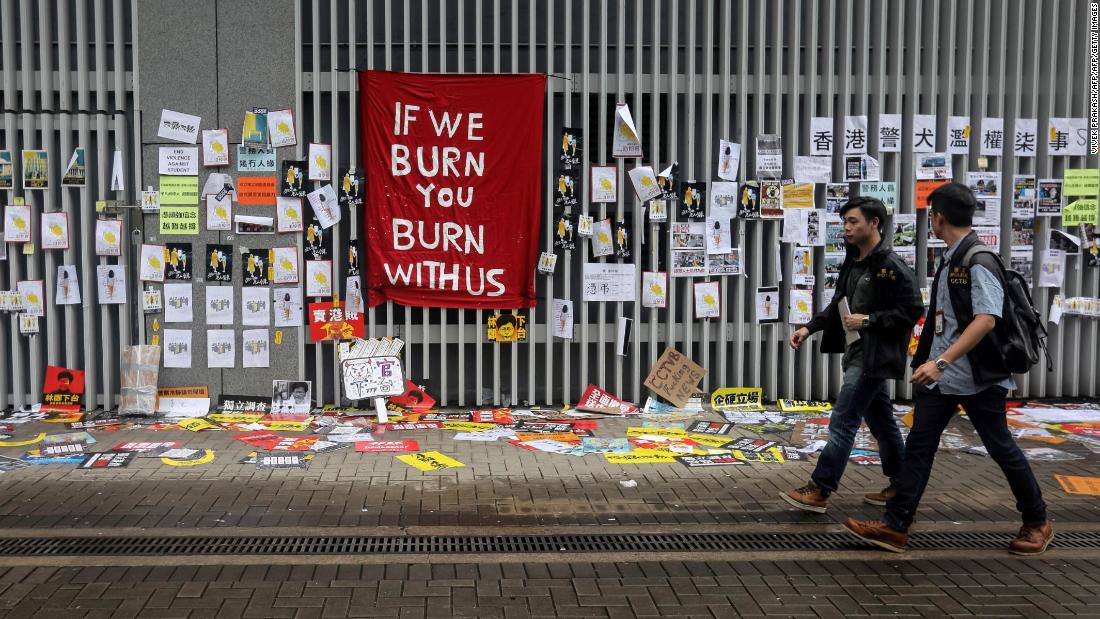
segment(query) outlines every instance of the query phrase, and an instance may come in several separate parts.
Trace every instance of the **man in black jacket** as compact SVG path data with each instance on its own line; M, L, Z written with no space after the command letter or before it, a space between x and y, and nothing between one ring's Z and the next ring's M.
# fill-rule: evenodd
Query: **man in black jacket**
M854 535L885 549L901 553L907 544L909 528L929 478L942 433L961 403L992 459L1000 466L1013 492L1024 524L1008 549L1014 554L1035 555L1044 552L1054 536L1040 489L1025 457L1008 430L1005 406L1006 394L1016 387L1001 351L999 325L1005 309L1004 278L1002 262L983 245L971 228L976 199L969 188L956 182L936 188L929 196L930 225L935 235L948 245L935 276L928 315L912 365L912 382L916 384L914 423L906 443L906 461L898 479L896 495L888 501L883 519L862 521L849 518L845 525Z
M879 445L883 471L890 480L889 486L880 492L864 495L865 502L883 506L894 493L895 479L901 469L904 448L887 390L887 380L902 378L905 370L906 352L911 331L924 309L914 273L881 238L888 214L882 201L858 196L841 208L847 252L831 303L805 326L794 331L790 338L790 346L797 350L813 332L824 331L820 350L826 353L842 353L843 385L833 408L829 426L829 438L808 484L779 495L791 505L807 511L824 514L829 496L836 491L850 455L861 421L865 421Z

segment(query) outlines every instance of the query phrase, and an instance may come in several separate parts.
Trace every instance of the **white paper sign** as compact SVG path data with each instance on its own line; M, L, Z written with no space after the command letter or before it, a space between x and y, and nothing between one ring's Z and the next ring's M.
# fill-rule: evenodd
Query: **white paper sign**
M594 230L592 246L593 257L600 257L610 255L614 252L612 237L613 233L610 219L605 219L594 223Z
M4 242L24 243L31 242L31 210L29 205L8 205L4 207Z
M715 281L709 282L696 282L694 285L694 304L695 314L697 318L718 318L720 315L720 294L719 283Z
M207 286L205 290L206 298L206 324L211 325L233 325L234 309L234 289L230 286ZM246 291L249 288L241 288Z
M163 282L165 278L165 246L161 245L151 245L143 244L141 247L139 267L139 281Z
M794 178L796 183L831 183L832 173L832 157L806 156L796 156L795 161Z
M297 144L296 138L295 125L293 110L289 109L269 111L267 115L267 121L271 147L276 148L280 147L293 146Z
M275 327L288 327L301 326L303 322L301 290L295 286L294 288L279 288L274 290L275 306Z
M981 134L980 155L987 156L1002 156L1004 144L1004 119L987 117L982 120L981 127Z
M406 387L400 360L392 355L374 357L347 359L341 363L342 376L345 395L351 400L399 395L405 392Z
M242 368L266 368L270 366L270 346L269 329L258 329L244 330L242 336Z
M612 157L624 157L631 158L642 157L642 152L640 136L634 123L628 106L624 104L617 104L615 111L615 116Z
M222 166L229 165L229 152L228 133L227 129L202 130L203 166Z
M217 194L206 194L206 215L207 229L212 231L217 230L223 230L227 231L232 230L232 200L228 194L218 201Z
M1038 283L1038 287L1045 288L1058 288L1062 286L1064 281L1065 267L1065 251L1054 249L1047 249L1041 253L1041 259Z
M553 336L565 339L572 339L574 330L573 313L573 305L571 300L558 299L554 299L550 317Z
M58 305L78 305L81 301L79 281L77 277L76 265L61 265L57 267L57 274L55 292L55 303Z
M808 147L810 155L815 156L830 156L832 152L834 137L832 117L812 117L809 138L809 143Z
M642 303L643 307L656 308L662 308L666 307L667 299L667 272L643 272L642 287Z
M1038 135L1037 124L1037 119L1032 118L1028 119L1019 119L1015 119L1013 150L1015 157L1035 157L1038 143L1041 136Z
M98 265L97 273L98 300L100 304L126 304L126 280L124 267L117 265Z
M327 181L331 180L331 144L326 144L310 143L308 149L308 167L307 174L308 180Z
M173 176L198 176L198 147L159 147L159 174Z
M916 114L913 118L913 129L912 133L913 141L913 153L928 153L935 152L936 148L936 116L933 114Z
M192 331L188 329L165 329L163 333L163 368L190 368L192 364Z
M35 316L40 316L44 315L44 282L41 280L24 280L17 282L16 289L20 296L24 314Z
M338 204L336 193L331 184L327 184L306 195L322 228L327 229L337 223L341 220L341 211Z
M1049 122L1048 141L1048 153L1053 156L1086 156L1088 141L1088 124L1086 118L1051 118Z
M971 128L968 116L951 116L948 121L947 132L947 153L953 155L965 155L969 153Z
M266 287L245 287L241 289L242 299L242 324L249 326L269 326L271 322L271 290Z
M201 123L200 117L173 111L166 109L162 109L160 121L158 128L158 137L170 140L191 144L195 144L197 141Z
M591 201L595 203L612 203L616 201L617 197L617 172L615 167L611 166L592 166L590 171L591 191Z
M844 143L844 154L863 154L867 153L868 140L868 119L866 115L845 116Z
M164 323L193 322L193 291L191 282L181 283L164 283Z
M739 174L741 151L741 144L732 142L722 139L719 144L718 177L727 181L736 181Z
M808 323L812 318L813 296L812 290L797 289L791 288L789 296L789 300L788 323L794 325L803 325Z
M301 198L289 197L276 197L277 223L277 229L279 233L290 232L298 232L303 231L302 208L302 202Z
M229 368L237 366L237 351L234 351L235 337L232 329L212 329L207 332L207 367L218 367Z
M298 283L298 253L296 247L280 247L274 249L274 284Z
M641 202L645 202L662 194L653 170L651 166L640 166L630 170L628 174L636 195Z
M635 281L636 275L636 268L633 264L595 263L585 263L583 270L583 301L615 301L630 302L636 299Z
M306 260L306 297L328 297L332 295L332 261L328 260L322 261Z
M66 249L69 247L69 232L68 217L66 213L62 212L49 212L41 214L41 244L43 250Z
M902 143L901 133L902 131L902 119L901 114L887 113L879 114L879 129L878 133L879 147L879 152L900 152Z

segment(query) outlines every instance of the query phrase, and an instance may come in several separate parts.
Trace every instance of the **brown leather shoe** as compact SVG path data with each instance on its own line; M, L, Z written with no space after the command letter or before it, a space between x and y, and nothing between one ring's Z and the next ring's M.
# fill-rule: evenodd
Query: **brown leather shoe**
M1023 526L1009 547L1009 552L1016 555L1031 556L1041 554L1046 551L1054 536L1053 529L1049 521L1037 527Z
M821 489L811 482L800 488L789 490L783 493L780 493L780 497L793 506L803 510L815 513L826 513L828 497L821 490Z
M867 494L864 495L864 502L875 506L884 507L889 500L893 499L897 492L893 482L888 487L879 492Z
M858 520L848 517L844 525L847 530L860 539L886 550L897 553L905 552L908 539L908 534L897 531L877 520Z

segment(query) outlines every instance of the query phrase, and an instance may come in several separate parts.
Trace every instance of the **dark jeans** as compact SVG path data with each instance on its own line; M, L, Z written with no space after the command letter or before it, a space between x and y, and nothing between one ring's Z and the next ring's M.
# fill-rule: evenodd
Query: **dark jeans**
M901 472L904 448L900 432L893 416L892 404L888 394L885 380L865 377L861 367L852 367L844 372L844 381L831 415L829 427L829 440L818 460L811 480L827 495L836 491L852 450L856 434L862 421L866 421L869 429L879 444L883 473L892 480Z
M1022 513L1024 525L1037 526L1047 521L1046 507L1038 484L1025 457L1008 429L1005 409L1006 389L999 386L990 387L979 393L970 395L952 395L918 386L915 390L915 410L913 427L906 440L906 461L897 483L897 493L894 499L888 502L884 522L896 530L907 532L929 479L934 459L943 431L961 403L990 456L1001 468L1017 501L1016 508Z

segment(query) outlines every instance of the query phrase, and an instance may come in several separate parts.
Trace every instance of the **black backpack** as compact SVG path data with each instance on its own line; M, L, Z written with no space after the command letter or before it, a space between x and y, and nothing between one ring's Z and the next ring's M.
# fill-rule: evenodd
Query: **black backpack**
M962 262L969 267L975 255L983 252L994 256L1000 267L1004 289L1004 301L1001 321L998 324L998 332L1002 354L1008 369L1015 374L1027 373L1040 359L1042 355L1046 357L1047 371L1052 371L1053 365L1047 346L1047 333L1040 314L1034 307L1027 282L1019 272L1005 267L1000 255L984 245L979 244L971 247L965 255Z

